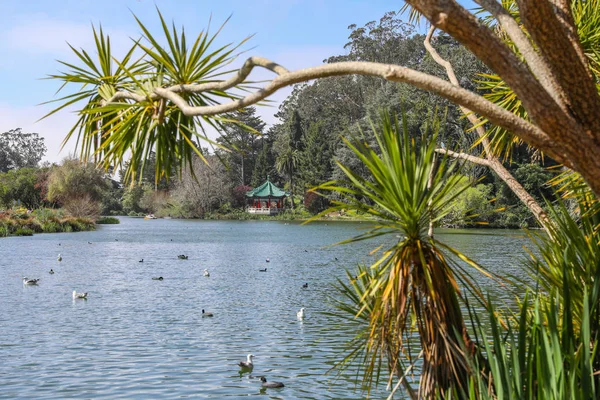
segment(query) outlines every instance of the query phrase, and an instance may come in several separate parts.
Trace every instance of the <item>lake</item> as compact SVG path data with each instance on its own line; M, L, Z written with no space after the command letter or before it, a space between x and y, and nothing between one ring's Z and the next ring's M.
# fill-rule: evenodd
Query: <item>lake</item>
M359 262L373 261L369 254L376 242L324 247L360 233L366 223L314 223L307 225L270 221L224 221L148 220L121 217L121 225L106 225L93 232L50 234L0 239L0 399L127 398L238 398L248 396L288 399L348 399L365 397L350 371L340 375L326 372L344 357L343 348L354 332L351 325L325 314L333 308L327 297L335 294L331 284ZM522 275L523 246L530 243L522 231L441 230L437 238L461 250L493 271ZM241 373L237 364L249 353L255 354L253 376L266 376L268 380L285 382L284 389L261 389L259 379ZM42 278L38 286L25 286L20 282L22 277ZM72 291L89 292L87 300L72 300ZM299 322L295 313L304 306L307 318ZM371 393L373 398L387 397L383 387ZM214 318L202 318L201 309L214 313ZM176 258L180 253L190 256L187 261ZM205 268L210 271L210 277L202 276ZM162 275L163 281L150 279ZM57 262L59 252L64 260Z

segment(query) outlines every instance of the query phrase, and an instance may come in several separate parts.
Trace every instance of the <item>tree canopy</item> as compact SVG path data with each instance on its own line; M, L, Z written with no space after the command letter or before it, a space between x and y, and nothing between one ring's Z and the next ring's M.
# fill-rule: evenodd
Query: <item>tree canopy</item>
M16 128L0 134L0 172L5 172L21 168L29 168L36 167L44 156L47 150L44 142L44 138L40 137L38 133L23 133L21 128Z

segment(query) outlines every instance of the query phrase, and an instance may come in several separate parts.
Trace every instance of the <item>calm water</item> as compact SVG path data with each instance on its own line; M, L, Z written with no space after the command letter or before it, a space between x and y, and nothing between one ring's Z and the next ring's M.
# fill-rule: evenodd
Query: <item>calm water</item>
M56 399L65 398L238 398L248 396L291 399L352 399L366 396L355 386L352 372L339 376L325 373L343 357L342 347L353 335L352 327L324 314L333 308L326 300L336 277L342 277L344 268L369 259L374 243L322 248L326 245L356 235L365 224L347 223L317 223L306 226L276 222L231 222L123 219L121 224L100 227L98 231L67 234L48 234L0 240L0 398ZM445 231L438 236L445 242L457 247L490 268L507 273L522 274L518 266L527 240L520 231ZM259 380L241 374L236 364L249 353L256 355L253 375L265 375L269 380L285 382L286 388L261 390ZM40 286L22 286L21 277L41 278ZM72 290L89 292L89 300L72 301ZM306 307L307 318L301 323L295 316L300 307ZM201 308L214 313L214 318L201 318ZM386 398L384 390L372 392L372 398ZM189 260L177 260L177 254L189 254ZM210 278L202 275L204 267L210 270ZM164 276L164 281L151 280L152 276ZM53 275L47 274L51 267L57 272ZM56 261L60 252L64 261ZM310 288L301 288L306 281Z

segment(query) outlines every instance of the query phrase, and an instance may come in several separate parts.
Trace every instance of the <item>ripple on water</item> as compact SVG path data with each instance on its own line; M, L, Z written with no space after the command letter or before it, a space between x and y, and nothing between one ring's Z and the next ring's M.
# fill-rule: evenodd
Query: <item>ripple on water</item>
M329 248L321 247L355 235L358 224L317 224L304 226L274 222L147 221L123 217L121 225L103 226L98 231L64 234L50 234L0 240L0 366L0 399L31 398L41 399L84 398L221 398L259 395L274 398L332 399L361 398L365 396L356 386L353 372L326 374L334 364L342 359L344 345L354 334L352 325L341 324L325 313L333 310L327 300L336 277L343 277L344 268L374 259L367 254L375 245L369 243ZM527 240L521 237L502 236L511 243L496 247L493 236L469 235L449 235L443 240L463 248L471 256L518 271L514 255ZM286 383L283 390L260 389L260 375ZM236 364L250 353L255 355L253 372L241 374ZM22 286L22 276L43 278L37 287ZM73 289L90 292L88 300L71 300ZM307 318L299 322L295 315L301 306L306 308ZM216 314L214 318L201 318L201 308ZM375 398L385 396L381 386L372 393ZM177 260L177 254L188 254L189 260ZM210 279L201 275L204 268L210 269ZM151 276L164 276L164 281L152 281ZM55 260L59 251L63 257L61 264ZM54 276L47 273L50 267L56 270ZM267 266L267 273L257 272ZM308 281L308 289L301 288Z

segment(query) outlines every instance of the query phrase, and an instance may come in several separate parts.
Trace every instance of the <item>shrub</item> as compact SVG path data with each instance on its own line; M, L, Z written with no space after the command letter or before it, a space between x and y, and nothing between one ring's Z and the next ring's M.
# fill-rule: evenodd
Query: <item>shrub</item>
M316 214L328 208L329 207L329 203L328 199L314 192L306 191L304 198L304 205L307 210L312 213Z
M119 219L114 217L104 216L105 217L100 217L100 218L96 220L96 224L119 224L120 222L120 220Z
M90 230L94 230L95 225L93 221L93 220L86 218L70 218L66 220L66 224L67 224L71 227L71 231L73 232L77 232Z
M69 214L74 217L81 217L96 218L100 213L100 204L96 201L92 199L89 195L85 195L85 196L70 198L64 200L64 207Z
M232 189L233 207L236 208L243 208L246 204L247 200L246 195L247 192L253 189L251 186L243 185L239 185Z
M54 221L49 221L42 224L42 228L45 233L53 233L62 232L62 226L58 223Z
M19 236L32 236L34 232L31 229L27 228L18 228L14 233L14 235Z

